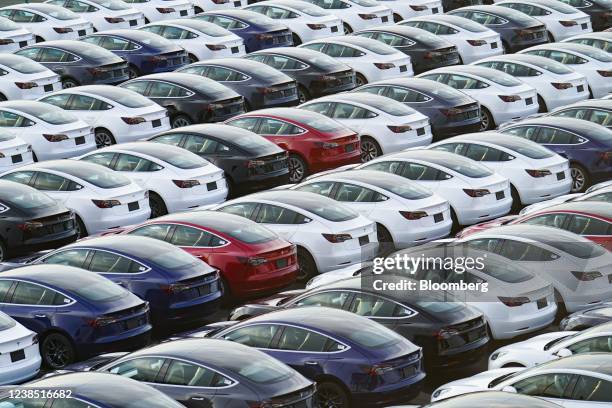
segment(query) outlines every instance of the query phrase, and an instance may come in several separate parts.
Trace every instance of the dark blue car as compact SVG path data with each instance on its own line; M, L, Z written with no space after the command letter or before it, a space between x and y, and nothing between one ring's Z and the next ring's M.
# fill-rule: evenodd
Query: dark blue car
M129 78L133 78L143 75L173 71L189 63L187 52L180 46L154 33L138 30L121 29L100 32L84 37L80 41L100 46L120 57L128 62Z
M409 401L418 394L425 374L422 368L422 350L393 331L367 318L343 310L318 307L304 307L276 311L246 320L222 329L228 322L218 325L216 330L210 328L187 334L192 337L212 337L236 342L258 348L281 361L317 383L316 406L344 408L351 406L386 406Z
M228 30L242 38L245 44L247 53L268 48L293 46L292 34L288 27L262 14L246 10L232 9L228 10L211 11L195 16L194 18L214 23Z
M167 326L201 320L218 309L221 296L218 282L219 278L217 270L174 245L153 238L134 236L109 236L85 240L63 247L36 260L35 263L68 265L95 272L119 284L150 303L152 321L155 326Z
M51 368L61 368L78 360L102 353L128 349L137 349L146 345L150 337L149 310L148 303L104 277L69 266L43 265L32 265L0 273L0 311L4 312L40 336L40 350L44 363Z

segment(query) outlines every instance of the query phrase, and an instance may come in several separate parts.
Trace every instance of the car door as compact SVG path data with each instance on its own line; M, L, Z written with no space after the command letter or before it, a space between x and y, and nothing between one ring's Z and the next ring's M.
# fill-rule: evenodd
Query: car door
M612 382L600 377L585 375L577 375L576 381L572 391L562 405L567 407L576 408L603 408L612 406Z
M330 117L344 124L356 132L361 134L367 125L369 119L374 118L378 115L368 110L351 104L342 102L339 102L334 104L335 105Z
M285 150L290 151L299 150L299 146L297 146L294 140L296 136L303 134L305 131L299 127L288 122L282 120L271 118L267 118L260 118L257 133L265 137L269 140Z
M42 171L36 171L32 182L30 181L31 186L46 193L54 199L69 208L71 208L70 199L73 192L83 188L79 184L59 175Z
M183 249L192 248L198 250L198 257L210 265L220 269L225 265L220 265L214 262L214 254L222 255L227 252L224 248L227 246L228 242L221 238L202 229L184 225L175 225L171 235L165 240L168 242Z
M609 250L612 250L612 222L602 219L590 216L579 214L573 214L567 225L566 229L572 232L585 237L605 247Z
M163 378L168 366L166 357L158 356L152 357L144 356L113 363L99 370L102 371L121 376L145 383L156 388Z
M68 248L70 249L59 250L36 261L36 263L50 264L65 265L74 267L79 268L83 268L90 252L90 250L85 248Z
M154 282L154 277L147 276L147 272L151 271L149 267L122 255L103 250L98 249L92 250L84 269L97 273L114 282L122 286L131 292L144 299L147 298L148 290L154 290L159 288L160 283L164 283L167 281L160 279Z
M434 192L438 192L445 197L450 196L456 192L457 188L451 181L452 176L434 167L421 163L409 161L403 163L400 175L408 179L416 181Z
M34 143L33 138L38 136L36 135L32 135L29 128L35 124L32 121L23 116L13 112L5 110L0 110L0 128L11 128L7 129L16 136L21 137L26 141L30 143ZM42 139L42 141L36 144L38 145L46 143L46 139Z
M43 47L42 52L38 54L37 61L56 73L56 74L63 76L67 74L66 65L75 62L80 59L73 54L67 52L56 48L47 47Z
M217 166L219 160L230 155L230 148L216 140L209 137L195 134L186 134L182 147L205 158Z

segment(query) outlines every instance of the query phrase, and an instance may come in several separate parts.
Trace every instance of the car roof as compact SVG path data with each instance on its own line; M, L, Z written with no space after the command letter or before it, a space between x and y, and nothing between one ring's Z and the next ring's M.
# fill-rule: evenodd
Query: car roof
M526 54L519 54L513 53L515 54L505 54L492 57L485 59L488 60L498 60L502 61L507 60L521 62L530 63L536 65L539 63L547 62L546 63L550 64L551 60L548 58L541 56Z
M456 72L470 74L478 76L483 77L487 80L493 75L499 75L500 71L495 70L491 68L473 65L453 65L455 66L450 66L436 69L431 71L427 71L423 74L431 73L444 72ZM507 73L503 75L508 75Z
M289 322L295 324L302 324L306 326L316 327L316 328L335 333L338 326L343 326L346 328L355 328L355 321L360 321L364 318L355 314L340 309L330 308L321 309L320 307L301 307L299 308L291 308L278 310L254 317L245 322L245 324L251 323L268 322Z
M38 170L49 170L71 174L74 169L84 170L85 169L93 172L108 171L109 169L101 165L79 160L63 160L51 160L32 163L23 168ZM20 167L16 170L22 169Z
M515 224L513 225L500 226L477 232L469 237L475 237L480 234L485 235L502 235L513 236L538 241L545 239L548 241L554 240L573 241L586 241L582 237L571 232L549 226L525 224Z
M328 201L335 202L336 201L318 194L309 192L294 190L270 190L266 191L263 191L247 195L239 200L249 201L249 198L260 200L274 201L278 203L294 206L301 208L301 202L307 201L314 202Z
M290 78L287 75L266 64L259 61L242 58L215 58L213 59L203 60L187 66L185 68L190 66L213 65L219 65L219 66L231 68L237 71L246 73L252 76L256 75L265 79L266 78L273 75L277 77L282 76L287 77L289 82ZM254 70L264 71L266 72L258 72L257 74L253 74Z
M612 219L612 203L601 201L571 201L540 209L528 214L529 216L556 211L568 211L585 213Z
M144 80L154 80L170 82L185 86L190 88L199 84L204 81L213 81L198 75L186 73L176 72L165 72L163 73L151 74L137 77L129 81Z
M266 5L269 4L285 6L293 8L301 8L305 6L305 5L312 6L312 4L310 3L298 0L270 0L262 2L262 5Z
M589 371L611 376L612 376L612 353L583 353L555 360L538 365L533 368L529 369L529 373L536 373L539 371L561 369L568 369Z
M515 17L519 17L522 19L529 18L533 19L537 24L538 20L516 10L506 7L499 6L492 4L483 4L481 5L477 5L462 7L453 11L458 10L465 11L472 10L477 11L488 12L492 14L496 14L501 16L511 18Z
M36 264L34 265L28 265L5 271L0 274L0 278L15 279L23 279L55 286L63 290L66 283L70 282L74 283L76 278L76 280L94 277L96 280L101 275L87 273L82 269L66 265L52 264ZM69 289L67 292L71 292Z
M181 134L186 133L194 133L212 136L229 142L233 142L246 136L251 137L256 137L260 138L263 137L251 131L241 128L218 123L208 123L204 124L196 124L168 130L152 137L153 141L157 136L177 133Z
M356 103L372 107L372 109L380 110L380 109L370 104L368 99L375 101L378 101L379 104L395 104L399 102L385 96L363 92L356 91L352 92L339 93L327 96L322 97L318 99L314 99L310 102L315 102L319 100L337 100Z
M254 222L243 217L233 214L220 211L207 211L197 211L179 212L152 219L150 223L163 222L177 222L190 223L213 229L224 229L227 222L238 222L246 224L250 224Z
M588 137L589 130L598 130L605 129L605 127L595 123L581 119L565 117L549 116L543 116L535 118L523 120L512 125L511 127L514 127L524 125L538 125L556 127L574 131L584 135Z
M349 36L330 37L318 40L313 40L319 42L317 41L327 42L327 41L343 43L360 47L365 48L367 51L367 46L374 43L375 44L380 42L374 39L358 36L353 36L347 35Z
M513 408L521 407L530 408L562 408L561 406L543 399L520 394L497 391L481 391L479 392L473 392L452 397L423 406L420 408L472 408L476 407Z
M251 54L276 54L285 55L296 59L305 60L307 63L309 59L321 56L321 52L305 48L297 47L278 47L274 48L270 48L256 51ZM342 63L338 61L338 65L343 65Z
M54 105L44 102L32 100L22 100L16 99L18 100L12 100L4 101L0 102L0 109L5 108L17 110L23 110L23 108L34 107L39 106L37 107L45 108L50 110L54 110L61 109Z
M581 101L572 104L566 105L553 110L551 113L569 108L578 107L587 107L600 108L612 110L612 99L589 99Z
M96 248L112 250L127 254L131 254L145 259L151 256L159 255L161 253L172 251L175 247L173 245L161 240L148 237L132 235L108 235L104 236L100 236L78 241L63 247L60 250L67 248Z
M550 49L559 50L572 51L586 55L593 52L594 47L582 44L566 42L556 42L554 43L548 43L534 46L527 49L525 51L541 49ZM598 50L603 51L604 50Z
M182 339L160 343L152 346L141 349L127 355L129 358L144 355L159 355L194 360L199 360L211 364L221 366L229 359L233 359L240 358L246 362L251 361L262 353L255 349L236 342L219 339L205 338L193 338L191 339Z
M185 149L177 146L169 145L146 141L137 141L135 142L130 142L113 145L101 149L97 149L91 152L95 153L103 151L116 151L123 150L142 154L150 156L162 162L172 165L165 160L164 159L169 151L181 155L186 155Z
M55 11L61 10L66 11L71 11L64 8L64 7L47 3L22 3L20 4L16 4L6 7L9 8L14 8L18 7L21 8L25 8L41 12L48 14Z
M402 78L394 78L371 82L365 85L391 85L402 86L426 93L429 95L443 88L455 92L457 97L462 97L467 100L471 99L469 96L447 85L429 79L413 77L408 78L404 77ZM440 98L439 94L434 94L433 98ZM354 90L359 93L359 87ZM474 99L473 102L477 102Z
M205 21L200 19L196 19L184 18L186 19L181 19L161 20L150 23L150 25L173 25L187 27L187 28L200 31L205 30L210 27L215 27L216 29L225 30L225 29L211 22ZM229 31L226 35L230 35Z
M499 141L517 142L518 141L525 144L526 140L523 138L509 134L492 131L488 131L484 132L474 133L469 133L448 138L441 141L443 143L459 141L470 141L487 143L494 144ZM505 146L501 147L510 148Z
M607 40L612 40L612 32L602 31L596 31L594 32L584 33L573 36L569 38L568 39L568 40L580 38L604 38Z
M82 41L72 40L55 40L51 41L45 41L40 43L36 43L29 46L30 48L39 47L51 47L58 48L73 52L78 53L89 48L94 48L99 46ZM113 55L109 50L103 49Z
M108 30L95 32L90 36L104 36L102 35L123 37L135 41L143 41L148 39L155 38L159 41L159 35L154 33L142 30L126 29L118 29L114 30Z
M410 18L409 17L408 21L413 20L428 20L447 23L455 25L461 24L465 24L466 20L470 23L475 23L471 20L467 19L463 17L453 15L445 14L433 14L431 15L426 15Z
M444 166L444 161L450 159L463 161L472 164L473 160L453 153L439 150L423 149L411 149L383 156L380 159L386 158L390 160L397 158L412 160L420 160L427 161L431 160L440 165Z
M319 177L315 173L313 180L335 179L352 180L367 184L372 184L379 189L377 181L381 180L381 174L379 171L363 169L357 169L355 170L350 170L325 174ZM390 173L383 176L386 178L396 179L397 182L408 182L406 178Z
M205 12L204 14L211 15L225 15L246 20L247 21L255 17L262 17L260 16L267 17L261 14L254 11L243 9L221 9L219 10L210 10Z
M276 108L271 108L261 109L249 112L239 116L264 116L266 115L284 118L298 122L302 123L304 119L309 118L318 118L321 114L304 109L284 107L280 107Z

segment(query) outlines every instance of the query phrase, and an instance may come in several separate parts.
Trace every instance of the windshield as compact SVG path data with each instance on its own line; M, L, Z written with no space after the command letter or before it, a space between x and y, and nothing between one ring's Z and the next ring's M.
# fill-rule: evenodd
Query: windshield
M62 125L76 122L79 120L75 115L55 106L42 103L34 103L30 104L25 104L19 107L20 110L36 118L53 125Z
M15 326L16 324L15 320L3 313L0 313L0 331L6 330Z
M102 166L93 164L85 165L81 166L71 166L68 168L63 168L59 170L85 181L97 187L105 189L109 189L121 187L129 185L132 182L126 177Z
M155 103L149 99L135 92L116 87L103 87L95 89L94 93L100 96L111 100L129 108L140 108L154 105Z
M17 30L21 27L20 26L12 21L3 17L0 17L0 31L8 31Z
M0 64L4 65L18 72L25 74L30 74L43 72L48 69L41 64L40 64L25 57L13 56L7 55L3 55L2 59L0 62Z

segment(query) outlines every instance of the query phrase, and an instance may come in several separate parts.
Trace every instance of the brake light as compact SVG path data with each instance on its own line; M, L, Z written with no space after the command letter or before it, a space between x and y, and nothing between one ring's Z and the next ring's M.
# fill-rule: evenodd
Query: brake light
M415 11L424 11L428 9L428 7L427 6L417 5L412 5L409 7Z
M441 341L448 339L459 334L458 330L457 330L453 328L443 328L445 329L441 329L438 331L433 333L434 337Z
M110 200L100 200L92 199L92 202L98 207L103 209L106 208L110 208L121 205L120 201L114 199Z
M141 117L121 117L121 118L126 124L131 125L135 125L146 122L146 119Z
M160 287L167 295L179 293L181 292L189 289L189 286L181 283L176 283L172 284L167 284L160 285Z
M88 325L94 328L97 328L109 325L117 322L118 320L117 318L109 317L97 317L99 318L88 320Z
M570 83L551 83L551 85L557 89L562 90L571 88L574 86Z
M23 89L31 89L39 86L38 85L38 84L34 82L15 82L15 84L18 88Z
M238 257L238 259L241 263L246 264L252 266L259 266L266 263L268 260L262 257Z
M66 140L70 139L69 138L67 135L63 134L44 134L42 135L47 141L52 142L60 142Z
M323 233L322 236L328 241L332 243L341 243L352 239L351 235L349 234L329 234Z
M521 100L521 97L518 95L498 95L498 96L502 101L507 102L515 102Z
M173 8L156 8L159 13L163 14L167 14L175 12L175 9Z
M255 36L257 40L262 41L272 39L275 37L271 34L263 33L262 34L258 34Z
M374 64L377 68L382 70L391 69L395 67L395 64L391 63L374 63Z
M18 228L24 232L30 232L43 227L43 223L34 221L28 221L30 222L25 222L17 225Z
M601 272L597 271L571 271L572 275L578 279L580 281L592 281L603 276Z
M258 92L264 94L272 93L276 90L274 88L266 87L258 87L256 88Z
M222 44L206 44L206 47L211 50L213 51L217 51L221 50L226 49L226 46Z
M423 211L400 211L401 215L408 220L420 220L418 219L424 218L428 216L427 212Z
M362 13L358 14L360 18L364 19L365 20L369 20L376 19L377 17L377 15L373 14L360 14Z
M483 197L491 193L488 189L463 189L464 192L469 196L474 198Z
M521 306L530 302L529 298L525 297L507 297L499 296L498 299L505 305L509 307L517 307Z
M612 151L609 151L605 152L598 152L598 154L601 160L605 160L604 161L612 159Z
M440 112L446 116L448 117L460 114L463 112L459 109L455 108L450 108L448 109L440 109Z
M92 68L87 68L87 71L93 76L99 75L100 74L104 72L104 70L99 68L95 68L96 67Z
M109 23L113 24L125 22L126 21L122 18L118 17L105 17L105 20Z
M612 71L610 70L597 70L598 74L604 77L612 77Z
M338 143L328 142L316 142L314 143L316 147L324 149L331 149L336 148L340 146Z
M387 126L392 132L397 133L404 133L412 130L412 127L408 125L391 125Z
M363 367L364 371L371 377L382 376L387 372L391 371L395 368L391 365L387 364L376 364L372 366L367 366Z
M558 22L565 27L569 27L574 26L578 24L576 21L572 20L562 20Z
M15 42L11 39L0 39L0 45L7 45L12 44Z
M73 29L69 27L54 27L53 30L58 33L61 34L63 34L73 32Z
M177 187L182 188L191 188L200 185L200 182L197 180L173 180L173 182Z
M266 162L263 160L250 160L245 162L245 166L248 168L252 168L265 165Z
M324 24L319 24L311 23L306 25L313 30L318 30L326 28L326 25Z
M323 75L319 77L318 80L324 82L332 81L336 79L334 76L327 75Z
M550 170L545 169L541 170L536 170L526 169L525 171L531 176L535 178L539 178L547 176L552 174Z
M485 45L488 43L484 40L466 40L470 45L475 46L480 46Z

